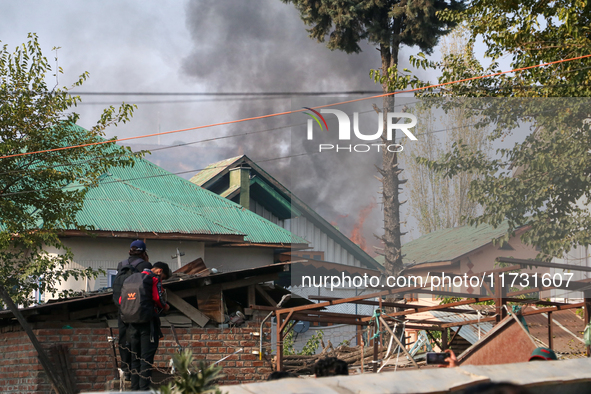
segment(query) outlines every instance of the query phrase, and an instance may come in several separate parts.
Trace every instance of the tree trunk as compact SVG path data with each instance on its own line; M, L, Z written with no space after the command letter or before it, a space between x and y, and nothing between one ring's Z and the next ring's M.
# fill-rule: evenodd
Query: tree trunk
M399 274L402 269L401 240L400 211L399 188L399 174L403 171L398 166L398 160L397 153L388 151L385 147L382 151L382 169L379 171L382 176L382 182L383 188L382 192L384 211L384 235L382 239L384 244L385 256L385 261L384 265L385 271L387 276L395 276ZM380 48L382 63L382 75L388 75L388 68L398 64L398 57L399 43L394 43L391 48L382 44ZM382 143L386 146L395 143L396 131L394 130L392 134L392 140L387 140L387 112L394 112L394 103L395 101L393 96L387 96L383 98L383 126ZM387 80L382 85L383 93L390 93L389 84Z

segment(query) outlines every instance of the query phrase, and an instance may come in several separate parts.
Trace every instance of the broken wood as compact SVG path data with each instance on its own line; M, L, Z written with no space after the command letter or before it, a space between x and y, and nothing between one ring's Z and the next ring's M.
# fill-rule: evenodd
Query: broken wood
M59 394L75 394L74 392L70 391L59 374L57 372L54 366L42 347L26 320L22 315L6 290L0 282L0 294L4 302L18 321L28 336L35 349L37 352L39 360L54 390Z
M167 289L167 299L169 303L196 323L201 327L204 327L210 319L205 314L194 307L177 295L171 291Z

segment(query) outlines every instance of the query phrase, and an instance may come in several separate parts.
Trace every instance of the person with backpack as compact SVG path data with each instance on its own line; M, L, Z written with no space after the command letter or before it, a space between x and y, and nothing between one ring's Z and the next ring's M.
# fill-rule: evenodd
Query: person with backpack
M112 285L113 291L113 300L118 307L123 284L132 274L141 272L145 269L151 269L152 265L149 261L146 245L142 240L134 240L130 246L129 257L118 264L117 273ZM130 352L131 346L127 338L127 326L121 318L121 314L119 310L118 317L118 328L119 332L118 343L121 365L126 380L130 380L131 353Z
M120 303L121 317L124 323L128 324L127 329L128 338L131 346L131 390L149 390L155 354L160 340L163 336L160 327L160 314L171 309L165 300L165 293L162 287L161 281L170 277L172 273L168 265L162 262L156 262L151 269L146 268L140 273L136 273L128 277L123 284L121 291Z

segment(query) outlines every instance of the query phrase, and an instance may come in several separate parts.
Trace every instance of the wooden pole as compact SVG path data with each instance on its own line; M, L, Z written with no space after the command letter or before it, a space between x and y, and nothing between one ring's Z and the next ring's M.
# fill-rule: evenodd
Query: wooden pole
M2 283L0 283L0 294L4 302L23 328L38 354L39 360L54 390L59 394L74 394L67 387L60 376L55 369L54 365L48 357L26 320L12 300Z
M548 315L548 345L550 349L553 349L553 341L552 322L552 312L548 312L547 317Z
M377 319L374 324L374 329L373 350L373 372L377 374L378 366L378 335L374 335L378 333L378 324Z
M585 325L587 325L590 323L591 315L591 292L589 291L585 291L584 294L584 317ZM586 353L587 357L591 357L591 348L590 346L586 346Z
M407 356L417 369L419 369L418 365L408 351L403 343L402 344L398 338L397 338L392 330L381 316L379 318L381 322L388 332L392 335L394 339L400 347L405 354Z
M282 327L282 321L280 310L276 310L276 334L277 346L276 367L276 371L281 371L283 364L283 339L281 325Z

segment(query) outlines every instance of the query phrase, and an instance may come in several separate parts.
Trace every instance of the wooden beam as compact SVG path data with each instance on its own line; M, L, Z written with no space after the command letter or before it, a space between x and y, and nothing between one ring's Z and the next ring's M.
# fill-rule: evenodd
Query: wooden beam
M380 315L379 317L380 321L387 330L399 346L414 365L418 370L420 368L413 358L409 353L406 348L400 341L389 326L388 325Z
M450 347L452 342L453 342L455 338L459 333L461 329L464 326L459 326L457 330L454 333L448 344L448 348Z
M552 322L552 312L548 312L547 317L548 315L548 347L551 349L553 349L553 341Z
M186 316L196 323L201 327L204 327L206 323L210 320L207 316L197 309L185 301L180 297L176 294L169 290L167 290L167 301L173 306L180 311Z
M5 303L16 318L28 336L36 351L40 362L54 390L59 394L73 394L72 390L69 390L62 378L56 370L54 365L45 352L26 320L21 314L9 294L0 282L0 295Z
M454 302L447 304L428 307L425 307L412 312L408 311L404 311L389 313L386 315L391 317L398 316L405 316L413 314L436 310L444 309L450 307L462 305L472 304L474 303L492 300L494 298L472 298L467 300ZM365 320L371 320L371 317L362 319Z
M247 302L249 306L256 305L256 299L255 286L254 284L247 286Z
M263 287L258 284L255 285L255 290L268 302L270 306L276 307L277 306L277 302L274 301L266 291Z

